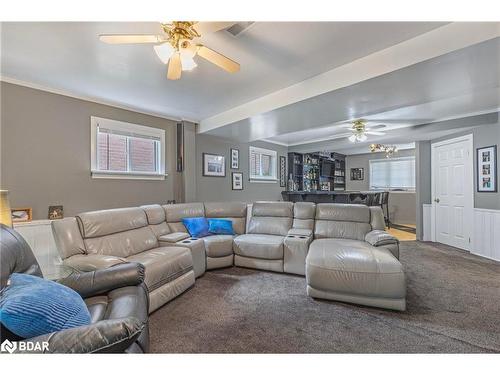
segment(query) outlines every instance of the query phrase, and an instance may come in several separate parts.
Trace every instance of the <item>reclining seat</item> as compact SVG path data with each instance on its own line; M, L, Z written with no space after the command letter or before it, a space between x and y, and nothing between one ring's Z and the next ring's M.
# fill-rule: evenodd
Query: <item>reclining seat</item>
M222 235L212 235L204 238L206 254L207 269L212 269L233 266L233 239L236 237L232 235ZM239 202L213 202L204 204L206 219L215 218L231 220L233 225L233 229L236 235L240 235L245 234L247 209L247 204Z
M156 204L142 206L140 207L145 211L150 229L152 230L159 242L160 246L165 247L185 247L190 250L193 260L193 268L196 279L197 278L203 275L206 269L205 248L203 240L191 238L187 232L172 232L166 222L165 211L160 205Z
M327 299L398 310L406 310L406 284L402 265L399 261L398 240L384 230L383 214L380 207L370 207L362 205L324 203L317 205L314 238L310 246L306 261L306 270L307 292L310 297Z
M145 283L149 292L150 303L149 312L151 313L186 290L193 285L195 280L191 253L188 249L179 247L160 247L156 237L148 226L148 222L144 210L138 207L88 212L80 214L75 217L51 222L57 247L64 264L82 272L107 268L121 263L134 262L142 264L145 269Z
M284 257L284 240L292 226L293 218L293 202L255 202L252 208L252 215L249 224L247 234L237 236L234 240L233 250L235 254L234 264L237 266L280 272L284 271L283 259Z

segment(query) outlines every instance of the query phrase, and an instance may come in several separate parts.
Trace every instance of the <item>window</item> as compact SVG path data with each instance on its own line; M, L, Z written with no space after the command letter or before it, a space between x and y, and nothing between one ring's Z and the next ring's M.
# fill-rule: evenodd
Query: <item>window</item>
M165 130L96 117L91 117L91 170L93 178L121 178L144 179L165 179Z
M375 160L370 160L370 189L394 189L415 190L415 157L411 157L407 157Z
M249 149L250 176L250 180L254 182L276 182L277 178L276 176L277 164L277 153L276 151L260 148L250 146Z

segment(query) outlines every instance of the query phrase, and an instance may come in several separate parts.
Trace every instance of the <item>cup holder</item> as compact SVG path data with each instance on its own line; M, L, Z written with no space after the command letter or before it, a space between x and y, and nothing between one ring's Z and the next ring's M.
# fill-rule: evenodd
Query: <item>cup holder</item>
M288 238L294 238L297 236L293 235L287 235Z
M193 241L189 240L183 240L182 243L190 243Z
M299 236L300 239L305 239L308 237L304 236Z

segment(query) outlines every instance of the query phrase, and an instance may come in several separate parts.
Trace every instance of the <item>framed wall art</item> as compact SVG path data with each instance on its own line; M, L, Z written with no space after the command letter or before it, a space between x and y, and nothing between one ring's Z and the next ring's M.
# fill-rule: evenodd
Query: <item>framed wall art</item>
M239 169L239 150L237 149L232 149L231 147L231 169Z
M490 146L477 149L477 192L497 192L497 145Z
M243 173L239 172L232 172L232 190L243 190Z
M222 155L211 154L207 153L203 153L203 176L214 177L225 177L226 173L225 172L225 157Z
M279 177L280 187L285 187L286 185L286 157L284 156L280 156L280 162L279 167L280 165L279 173L280 171Z

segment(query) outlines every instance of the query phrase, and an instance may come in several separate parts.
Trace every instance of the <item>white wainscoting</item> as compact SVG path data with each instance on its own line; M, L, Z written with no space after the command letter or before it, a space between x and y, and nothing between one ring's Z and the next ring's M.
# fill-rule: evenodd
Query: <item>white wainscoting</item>
M39 263L45 278L55 279L63 276L60 270L60 266L62 261L58 254L51 228L51 220L33 220L35 221L14 224L14 228L27 242L33 251L36 258Z
M474 231L472 239L472 253L484 257L495 260L500 261L500 210L497 210L474 208Z

